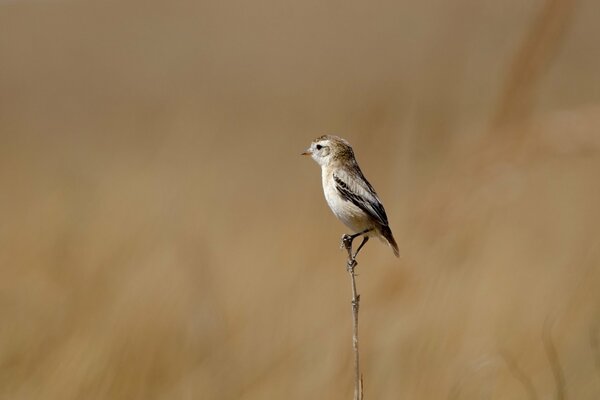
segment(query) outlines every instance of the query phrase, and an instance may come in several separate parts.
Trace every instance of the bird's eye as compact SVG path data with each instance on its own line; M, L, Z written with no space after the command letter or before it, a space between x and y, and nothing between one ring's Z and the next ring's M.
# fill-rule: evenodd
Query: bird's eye
M317 150L321 150L323 146L319 144L317 144L316 147Z

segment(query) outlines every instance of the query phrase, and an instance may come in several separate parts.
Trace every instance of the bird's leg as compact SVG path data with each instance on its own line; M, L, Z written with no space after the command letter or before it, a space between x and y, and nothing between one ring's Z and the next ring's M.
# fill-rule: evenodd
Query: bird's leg
M344 234L343 233L340 244L340 249L345 249L347 250L352 247L353 238L350 236L352 235Z
M342 236L341 245L342 248L345 248L348 253L348 269L353 269L357 264L356 259L355 261L356 256L360 250L368 240L368 237L364 237L362 242L359 246L357 250L353 255L352 250L352 243L355 238L371 231L373 229L368 229L351 235L345 234Z
M351 235L345 234L342 236L341 240L341 244L340 248L344 248L348 250L352 245L353 240L357 237L369 232L373 230L371 229L366 229L362 231Z
M350 235L345 234L342 236L341 243L341 248L345 248L348 253L348 259L347 266L348 270L351 270L358 264L352 256L352 244L354 237Z
M358 247L353 256L351 257L354 259L355 259L362 247L366 244L369 239L369 236L363 236L363 239L361 243Z

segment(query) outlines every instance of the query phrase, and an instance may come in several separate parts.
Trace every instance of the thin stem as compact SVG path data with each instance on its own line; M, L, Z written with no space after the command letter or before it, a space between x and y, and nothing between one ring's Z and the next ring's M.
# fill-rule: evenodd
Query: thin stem
M505 350L501 351L501 355L505 362L512 376L516 379L522 384L528 395L529 399L534 400L538 399L537 393L530 378L524 371L520 369L515 359Z
M355 371L354 400L363 400L363 385L362 376L360 372L359 350L358 329L358 317L360 297L357 293L355 269L357 263L352 253L352 237L345 235L342 239L343 246L348 251L347 269L351 279L352 295L352 302L353 334L354 367Z
M542 339L548 360L554 376L556 391L555 398L558 400L562 400L566 399L565 380L564 373L561 366L557 351L552 338L551 332L553 321L548 317L545 322L543 328Z
M360 373L359 351L358 328L358 316L360 296L357 293L354 269L354 267L348 269L351 278L352 288L352 305L353 327L353 345L354 355L355 377L355 381L354 400L362 400L362 377Z

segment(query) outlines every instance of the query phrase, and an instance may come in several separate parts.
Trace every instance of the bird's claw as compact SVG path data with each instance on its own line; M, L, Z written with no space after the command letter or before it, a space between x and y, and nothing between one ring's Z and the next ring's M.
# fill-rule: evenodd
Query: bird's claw
M353 239L352 236L345 234L344 234L341 239L340 245L340 249L347 249L345 250L351 249Z

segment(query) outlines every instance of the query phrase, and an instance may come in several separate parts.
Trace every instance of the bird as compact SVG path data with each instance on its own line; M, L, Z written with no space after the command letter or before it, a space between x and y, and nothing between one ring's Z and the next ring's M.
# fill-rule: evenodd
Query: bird
M342 235L342 245L346 247L353 261L372 235L386 242L392 249L395 256L399 257L398 246L393 236L385 209L373 187L363 174L356 160L353 149L347 140L333 135L324 135L314 140L310 145L301 155L310 156L321 168L323 192L327 203L334 215L354 233ZM362 235L362 241L354 254L351 253L352 240Z

